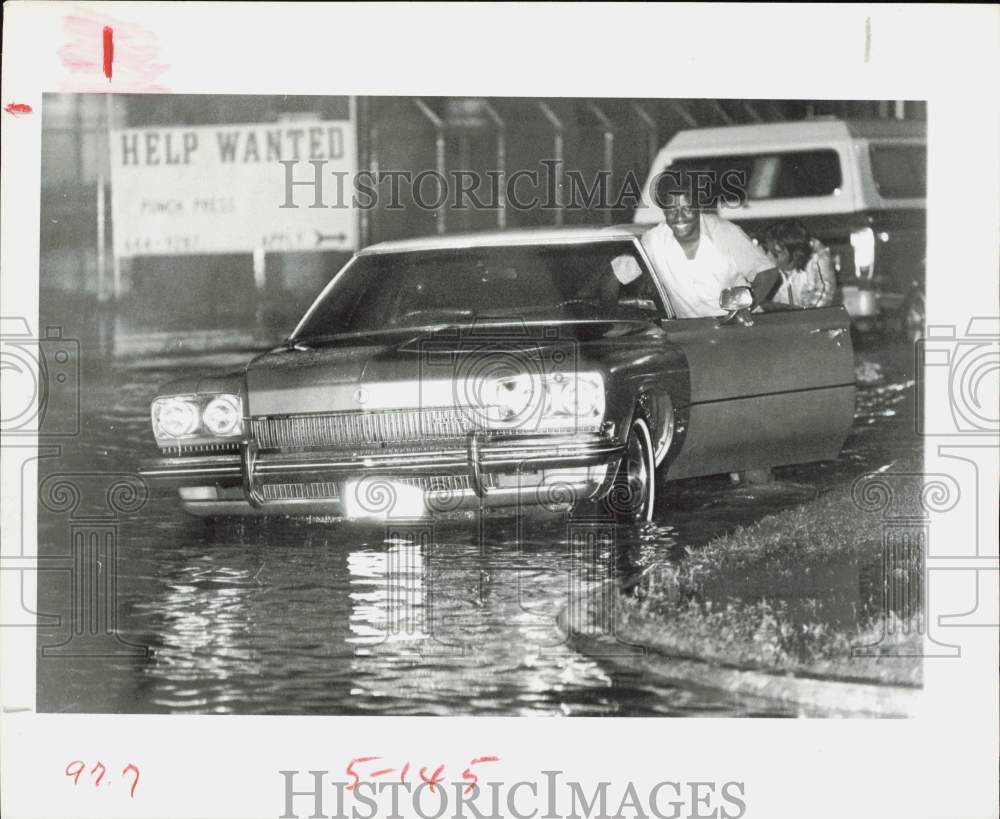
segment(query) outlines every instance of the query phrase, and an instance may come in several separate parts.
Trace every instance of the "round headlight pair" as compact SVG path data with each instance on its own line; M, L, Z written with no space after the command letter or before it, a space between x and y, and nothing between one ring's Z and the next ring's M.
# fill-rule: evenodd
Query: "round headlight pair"
M182 438L192 436L203 426L206 431L215 436L227 436L240 432L242 409L239 397L234 395L216 395L202 408L198 396L172 396L156 399L152 406L154 433L160 438Z
M527 432L532 423L542 429L547 424L564 424L567 419L592 419L603 415L604 409L603 379L596 373L560 373L541 376L524 374L495 380L485 392L491 420L498 421L506 428L519 427Z

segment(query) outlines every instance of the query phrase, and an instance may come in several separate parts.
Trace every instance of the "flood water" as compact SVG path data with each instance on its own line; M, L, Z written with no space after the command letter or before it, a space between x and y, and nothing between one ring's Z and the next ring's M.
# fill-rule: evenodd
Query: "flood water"
M859 371L869 384L859 389L855 426L839 461L778 469L776 484L736 487L724 476L665 484L657 494L656 526L586 539L564 521L531 521L519 530L511 521L411 523L391 528L321 521L209 525L184 515L171 494L131 495L137 460L154 454L147 405L158 384L185 374L241 366L250 353L160 356L108 365L84 355L79 434L40 459L39 552L46 570L39 573L38 711L87 712L441 715L791 715L781 707L698 688L580 653L565 643L555 618L573 595L613 577L623 581L656 561L677 559L723 532L799 503L916 450L912 350L896 347L859 353Z

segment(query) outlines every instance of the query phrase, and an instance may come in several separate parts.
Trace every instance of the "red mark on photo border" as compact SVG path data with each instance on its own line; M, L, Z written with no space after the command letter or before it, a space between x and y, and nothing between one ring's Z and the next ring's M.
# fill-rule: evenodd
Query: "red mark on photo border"
M419 773L421 780L429 785L429 789L432 794L436 792L436 785L441 783L444 781L441 775L444 769L444 764L441 764L433 773L429 779L425 775L426 767L420 768Z
M109 26L103 26L103 70L104 74L109 81L112 79L112 67L114 55L113 28Z
M352 759L347 766L346 771L347 775L354 780L351 784L347 785L345 789L349 791L355 789L360 782L360 778L354 770L354 764L377 760L381 758L380 756L370 756L368 757L361 757Z
M485 762L497 762L501 759L496 756L486 756L475 758L470 761L470 765L462 772L462 779L470 783L464 788L464 794L467 795L477 786L478 781L478 777L471 772L471 767Z
M4 111L14 116L32 113L33 109L30 105L21 103L10 103L4 107Z
M135 789L139 781L140 776L138 768L134 764L130 763L122 770L122 777L130 770L136 775L130 789L130 798L134 798Z

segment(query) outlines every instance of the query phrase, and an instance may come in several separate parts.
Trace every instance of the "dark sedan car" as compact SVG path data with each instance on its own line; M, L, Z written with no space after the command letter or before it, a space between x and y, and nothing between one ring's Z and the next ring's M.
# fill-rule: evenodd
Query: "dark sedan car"
M176 483L184 509L198 515L328 515L353 518L442 514L468 509L543 507L558 510L593 504L629 521L651 520L656 481L836 458L852 421L854 394L849 318L842 307L747 314L748 293L733 292L716 317L679 319L639 240L642 227L626 226L513 231L385 243L362 250L331 280L283 346L258 356L239 372L170 382L152 402L152 425L162 456L143 465L143 475Z

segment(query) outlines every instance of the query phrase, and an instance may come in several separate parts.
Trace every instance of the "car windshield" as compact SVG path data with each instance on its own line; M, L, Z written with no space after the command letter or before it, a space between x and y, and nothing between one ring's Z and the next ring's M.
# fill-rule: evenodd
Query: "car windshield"
M359 255L336 276L304 318L293 337L300 340L336 335L491 320L598 318L620 318L662 315L662 303L632 240L619 240L578 244L481 247Z
M926 198L927 153L925 145L871 145L871 156L874 181L879 194L886 198Z

